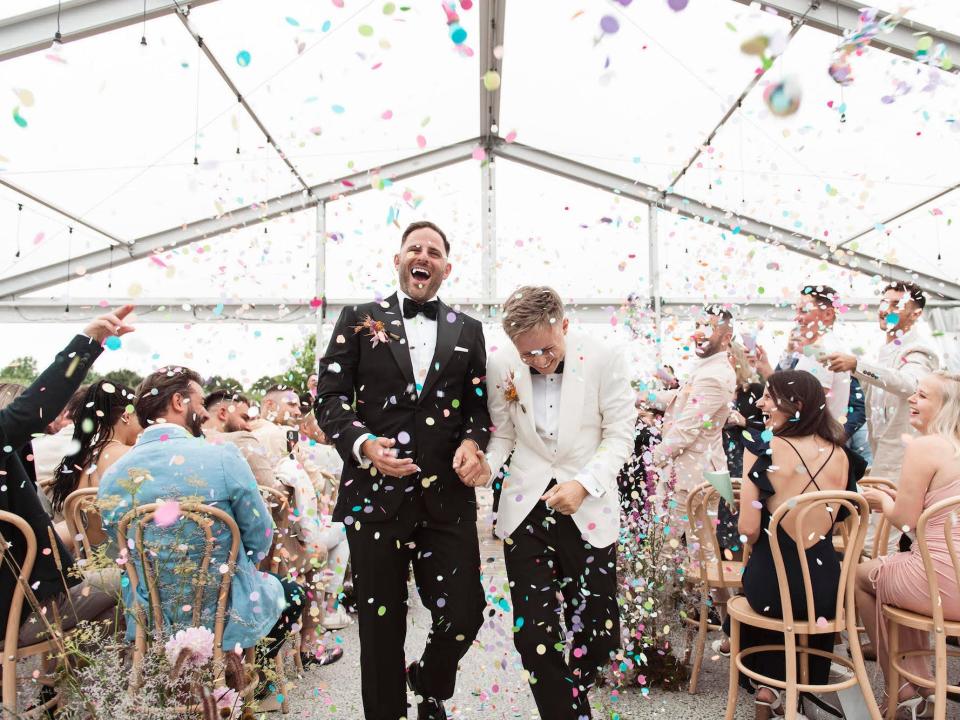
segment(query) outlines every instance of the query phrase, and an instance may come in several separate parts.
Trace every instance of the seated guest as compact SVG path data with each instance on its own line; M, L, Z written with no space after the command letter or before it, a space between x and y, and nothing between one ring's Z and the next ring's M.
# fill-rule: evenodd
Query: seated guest
M241 537L241 549L237 558L223 638L223 651L254 647L264 637L270 638L263 655L270 659L278 653L288 631L299 618L303 604L302 592L297 584L257 570L257 565L271 549L273 524L249 466L233 444L215 445L202 440L202 426L207 417L200 378L194 371L180 367L164 367L147 377L138 388L135 410L144 431L136 445L103 475L99 488L104 529L115 542L119 522L132 508L149 503L191 499L222 509L236 521ZM193 588L185 585L184 578L194 574L205 551L203 533L185 531L176 521L169 527L150 522L144 529L144 543L156 553L154 565L165 620L170 631L191 625ZM225 562L231 540L224 527L214 524L215 539L200 619L204 626L213 629L221 565ZM141 582L134 596L128 583L122 590L128 613L128 640L135 639L133 604L148 606L147 586ZM139 563L134 552L130 554L130 560Z
M856 491L856 483L866 469L861 458L846 448L844 430L828 408L822 383L808 372L787 370L771 374L759 405L774 436L768 443L751 446L744 452L744 469L740 502L739 530L753 548L743 574L743 592L753 611L772 618L783 618L779 584L768 532L771 516L780 506L810 491ZM797 519L789 512L778 525L778 537L795 619L815 617L834 618L841 568L832 543L833 526L848 514L842 510L834 515L826 513L806 525L807 537L796 539ZM759 652L743 659L746 666L773 678L786 679L786 660L784 651ZM784 645L783 634L742 624L740 639L741 649L763 645ZM761 685L756 692L757 716L783 712L781 691ZM823 685L828 679L831 664L825 657L809 656L810 683ZM815 607L808 609L796 543L803 543L807 557ZM821 634L808 636L809 647L831 652L835 635ZM749 680L741 674L741 685L749 689Z
M337 452L334 444L319 427L312 409L304 414L300 429L300 441L298 447L302 452L305 467L312 478L316 476L322 477L324 481L323 487L316 488L323 498L325 506L332 508L335 501L335 497L343 467L343 461ZM323 512L330 512L328 508Z
M253 473L258 485L279 488L273 469L265 450L252 432L250 414L250 400L241 394L218 388L204 398L204 406L209 416L203 426L204 434L208 441L218 445L228 441L238 447Z
M102 353L102 343L111 335L123 335L134 329L123 321L134 307L127 305L117 311L100 316L75 337L28 389L0 411L0 467L4 480L0 488L0 509L21 517L31 526L37 542L37 555L29 580L31 592L42 605L57 605L60 617L59 630L69 630L81 620L107 620L113 617L116 599L82 581L73 571L74 559L63 542L52 531L51 519L41 505L36 486L27 474L19 453L35 433L43 433L49 418L58 416L82 382L92 363ZM0 634L6 634L16 580L11 566L19 567L25 558L26 546L19 531L5 523L0 523L0 534L12 545L0 567ZM21 625L18 641L20 645L32 644L47 630L50 613L30 612L30 605L25 603L21 617L13 620Z
M133 446L142 429L132 408L135 395L133 390L118 383L101 380L89 386L73 410L73 446L76 451L64 458L60 466L56 469L51 494L52 507L56 513L61 514L67 497L77 489L98 487L102 474ZM86 533L91 546L99 546L107 540L97 513L88 513Z
M909 398L911 427L922 435L907 444L897 489L886 492L867 488L863 494L873 508L880 508L893 527L902 529L912 536L922 511L938 502L960 494L960 375L939 371L920 378L917 391ZM859 565L857 571L857 606L872 644L877 648L880 668L886 670L888 640L880 608L884 603L922 614L931 614L932 606L928 582L918 543L914 542L909 551L883 556ZM960 590L957 586L953 563L944 532L947 512L932 519L927 526L926 540L938 579L939 598L946 620L960 620ZM897 691L898 709L910 709L915 717L932 717L934 681L927 658L913 657L902 661L906 669L929 681L918 686L906 681ZM900 628L899 652L928 649L929 636L924 631ZM960 544L960 526L953 524L953 542Z

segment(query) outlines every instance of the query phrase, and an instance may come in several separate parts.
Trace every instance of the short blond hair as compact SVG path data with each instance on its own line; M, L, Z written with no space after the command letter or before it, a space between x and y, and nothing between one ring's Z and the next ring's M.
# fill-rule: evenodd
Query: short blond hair
M554 324L563 320L564 316L563 301L557 292L549 286L522 286L513 292L503 304L502 325L507 335L512 339L523 333L540 326Z

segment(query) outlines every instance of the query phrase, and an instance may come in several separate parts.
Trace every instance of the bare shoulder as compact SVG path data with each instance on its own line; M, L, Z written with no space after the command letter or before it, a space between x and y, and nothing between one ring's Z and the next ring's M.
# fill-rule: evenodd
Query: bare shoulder
M953 444L947 439L935 433L914 438L907 442L904 455L906 463L908 457L912 462L921 463L938 463L945 459L954 457L956 452Z

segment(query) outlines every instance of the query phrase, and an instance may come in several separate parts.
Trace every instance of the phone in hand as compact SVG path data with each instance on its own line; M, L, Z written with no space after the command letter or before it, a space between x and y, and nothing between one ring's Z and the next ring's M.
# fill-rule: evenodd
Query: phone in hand
M755 335L751 332L743 332L742 335L743 344L748 354L755 354L757 344Z
M294 429L288 429L286 432L287 450L288 454L292 454L294 449L297 444L299 440L299 432Z

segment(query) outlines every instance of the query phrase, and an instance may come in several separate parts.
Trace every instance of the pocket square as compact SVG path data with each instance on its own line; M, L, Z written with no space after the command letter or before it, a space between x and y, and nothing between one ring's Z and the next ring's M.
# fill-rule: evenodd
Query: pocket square
M469 352L468 348L463 347L459 346L455 346L454 350L456 351L465 352Z

